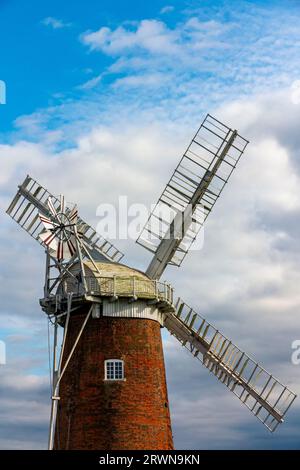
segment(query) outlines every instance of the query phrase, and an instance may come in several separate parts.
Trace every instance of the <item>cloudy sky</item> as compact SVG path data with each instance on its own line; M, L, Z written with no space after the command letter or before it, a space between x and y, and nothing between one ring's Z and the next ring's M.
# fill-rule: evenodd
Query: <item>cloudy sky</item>
M129 202L151 204L156 201L178 160L207 112L235 128L250 141L247 151L205 225L203 249L188 257L180 269L170 267L165 274L181 297L295 392L300 394L300 367L291 363L292 342L300 339L300 246L300 96L299 27L300 5L296 0L211 1L207 0L141 1L36 1L2 0L0 4L0 79L6 83L6 105L0 105L0 237L1 277L0 338L7 345L7 365L0 365L0 449L46 448L50 397L47 343L47 321L38 304L43 285L44 256L40 246L6 216L5 211L20 182L29 173L56 195L63 191L69 201L78 201L82 217L97 226L96 209L102 202L116 204L120 195L128 196ZM287 420L272 436L240 402L164 331L163 336L175 446L182 449L300 449L300 406L298 398L287 415ZM115 240L116 245L126 253L125 263L144 269L149 261L149 254L131 240Z

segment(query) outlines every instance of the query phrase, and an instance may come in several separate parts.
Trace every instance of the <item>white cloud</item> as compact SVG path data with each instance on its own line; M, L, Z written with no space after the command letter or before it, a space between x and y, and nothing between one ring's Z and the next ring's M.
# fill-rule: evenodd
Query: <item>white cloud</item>
M122 26L118 27L114 31L107 27L102 27L97 31L84 33L81 37L83 43L87 45L93 50L99 50L109 54L115 55L134 48L143 49L154 54L158 54L162 52L165 54L174 54L177 50L176 40L177 36L176 32L169 29L163 22L156 20L143 20L133 29L126 29Z
M37 390L43 386L49 386L49 379L45 377L38 376L33 374L24 376L20 382L19 377L20 376L12 374L4 375L2 378L1 384L3 387L12 388L17 391L21 390L25 392L31 391L32 393Z
M47 379L31 376L30 378L20 371L14 376L12 370L6 371L1 371L1 378L0 419L1 423L0 430L0 449L46 449L47 445L47 435L49 419L49 405L50 401L49 392L49 381L46 386Z
M102 74L98 75L85 82L85 83L79 86L79 88L83 90L87 90L95 88L100 82L102 78Z
M118 88L122 87L129 88L134 88L142 86L147 88L148 86L152 88L159 87L164 83L168 83L170 78L165 74L158 73L154 74L148 73L150 74L130 75L126 76L122 78L115 80L113 84L113 88Z
M60 29L68 27L72 26L71 25L71 23L64 22L63 20L52 17L47 17L43 19L42 22L43 25L52 27L54 29Z
M170 13L175 10L174 6L168 5L167 5L161 9L160 12L161 14L165 14Z
M200 50L204 51L210 48L219 47L230 47L224 42L223 37L233 27L229 24L223 24L215 20L205 21L200 21L197 17L193 17L173 28L169 28L163 21L152 19L150 20L146 19L128 26L120 26L113 30L108 27L102 27L98 30L93 32L87 31L81 35L82 42L88 46L92 50L98 50L108 55L116 56L120 55L139 54L147 53L156 57L175 57L186 65L193 58L196 63L190 62L189 67L195 67L199 62L197 56ZM178 66L175 61L174 67Z
M221 14L216 14L214 19L203 20L203 14L193 11L172 27L163 21L155 19L145 19L138 22L127 22L114 28L103 26L95 31L87 31L80 36L81 40L91 50L100 51L115 60L107 70L114 78L114 72L132 75L150 73L172 73L172 83L169 89L169 94L177 94L179 89L189 96L195 93L215 95L216 101L222 99L224 93L229 101L235 93L249 94L269 88L271 80L273 89L289 85L298 79L298 70L295 66L297 59L297 48L300 38L292 13L288 13L282 18L275 9L268 12L268 19L254 7L248 12L240 12L238 22L233 13L231 21L224 21ZM250 24L251 28L241 28L241 24ZM116 75L116 81L120 78ZM143 88L141 80L140 88Z

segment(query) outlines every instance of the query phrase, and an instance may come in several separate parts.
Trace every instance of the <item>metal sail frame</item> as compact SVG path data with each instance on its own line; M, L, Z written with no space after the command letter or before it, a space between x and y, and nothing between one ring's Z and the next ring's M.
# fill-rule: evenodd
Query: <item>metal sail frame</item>
M158 280L169 263L179 267L192 245L196 237L230 177L247 145L248 141L239 135L237 131L230 128L208 114L203 121L175 170L136 242L155 254L145 273L150 277Z
M166 314L164 325L169 331L184 346L214 375L249 408L252 413L273 433L279 424L283 422L283 418L297 396L287 387L280 383L277 379L241 350L189 306L179 298L175 306L175 314L170 311Z

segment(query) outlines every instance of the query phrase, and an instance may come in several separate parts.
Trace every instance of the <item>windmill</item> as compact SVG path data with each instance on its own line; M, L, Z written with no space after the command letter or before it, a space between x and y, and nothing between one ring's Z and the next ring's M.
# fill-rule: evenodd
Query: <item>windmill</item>
M63 196L55 197L28 175L22 184L6 212L45 248L46 256L44 295L39 303L54 327L53 341L52 398L49 439L49 449L173 449L173 443L160 329L164 327L223 384L273 433L297 396L245 353L180 298L175 300L173 289L167 282L161 282L160 278L168 265L180 266L234 170L248 143L239 133L208 114L203 121L167 184L140 235L137 242L152 253L152 259L146 271L142 272L120 263L124 255L78 216L77 206L66 204ZM60 349L58 345L59 331L63 331Z

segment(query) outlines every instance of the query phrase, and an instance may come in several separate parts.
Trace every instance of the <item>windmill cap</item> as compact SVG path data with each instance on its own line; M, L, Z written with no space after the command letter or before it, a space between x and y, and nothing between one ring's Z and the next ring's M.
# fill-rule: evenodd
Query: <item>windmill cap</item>
M138 279L145 280L149 280L149 277L143 272L123 264L107 261L103 262L95 261L95 264L103 277L112 277L116 276L121 277L134 277ZM94 274L99 276L99 274L95 267L91 261L85 260L83 264ZM75 269L79 267L79 263L76 263L74 266Z

